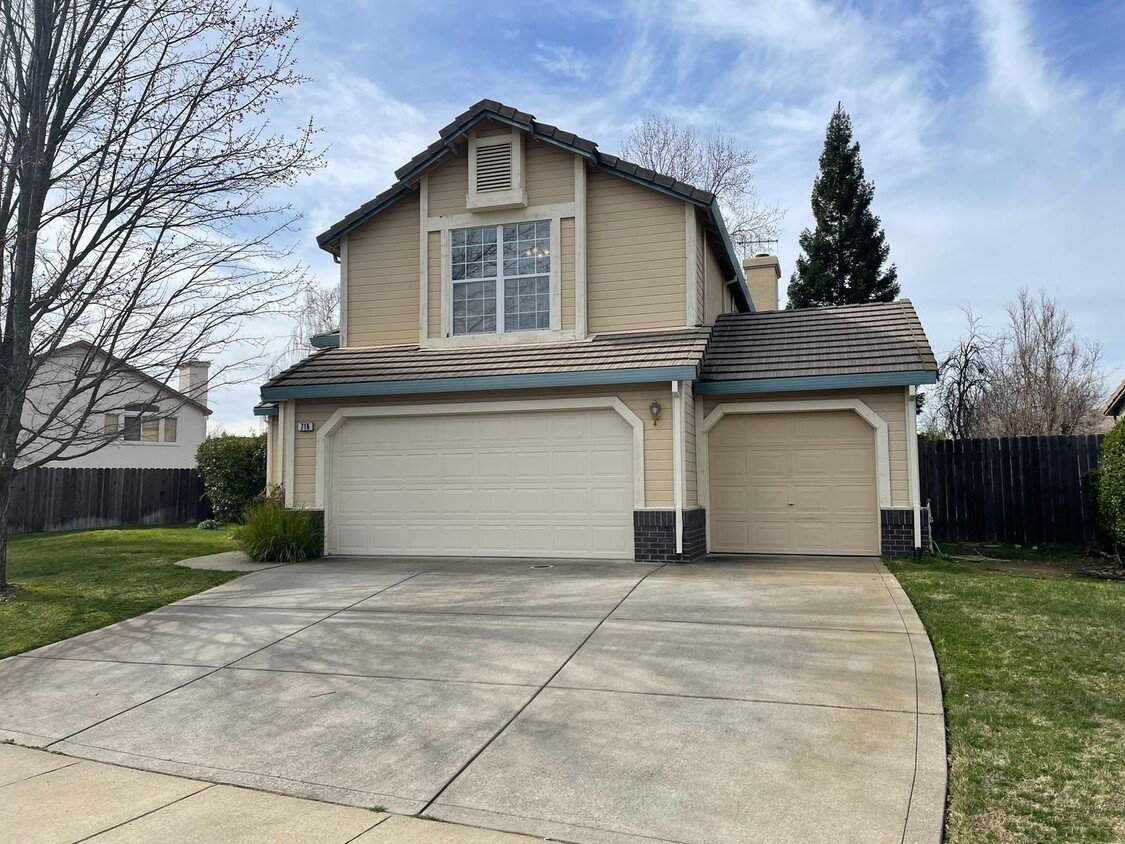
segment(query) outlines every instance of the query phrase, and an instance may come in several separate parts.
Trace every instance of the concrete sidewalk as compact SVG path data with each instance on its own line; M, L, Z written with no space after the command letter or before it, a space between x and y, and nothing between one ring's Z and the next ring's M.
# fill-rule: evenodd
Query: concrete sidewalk
M531 844L539 839L307 800L109 765L13 745L0 745L0 804L5 805L0 841L24 844L66 844L87 840L101 844L146 844L150 842L206 841L210 844L285 844L346 844Z

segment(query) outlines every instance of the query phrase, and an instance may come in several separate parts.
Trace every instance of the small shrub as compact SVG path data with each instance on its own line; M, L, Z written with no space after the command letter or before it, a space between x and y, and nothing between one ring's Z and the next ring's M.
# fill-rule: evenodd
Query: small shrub
M278 507L285 507L285 489L283 485L279 484L269 484L254 499L256 504L267 504Z
M262 491L266 484L266 434L254 436L223 435L206 440L197 450L197 462L207 496L210 500L215 518L224 522L237 522L246 508Z
M242 551L255 562L300 562L320 556L322 552L323 532L318 513L289 509L266 503L253 505L245 511L243 523L236 529L236 539Z
M225 523L217 519L206 519L199 522L197 526L198 529L207 531L220 530L225 526Z
M1112 430L1107 434L1103 444L1097 472L1097 502L1103 527L1110 538L1119 548L1125 547L1125 420L1118 422Z

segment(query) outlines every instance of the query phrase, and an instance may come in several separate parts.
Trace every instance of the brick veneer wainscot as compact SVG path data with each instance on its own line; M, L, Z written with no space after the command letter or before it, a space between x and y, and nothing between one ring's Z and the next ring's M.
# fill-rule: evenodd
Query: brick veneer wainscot
M682 545L682 554L675 551L675 510L634 510L634 532L635 560L647 562L685 562L702 557L707 553L706 540L706 514L704 509L690 509L683 512Z
M881 536L881 552L884 557L899 558L912 557L914 550L914 526L912 509L882 509L880 518ZM930 516L928 507L923 507L921 514L921 545L924 551L929 551L931 547L930 524Z

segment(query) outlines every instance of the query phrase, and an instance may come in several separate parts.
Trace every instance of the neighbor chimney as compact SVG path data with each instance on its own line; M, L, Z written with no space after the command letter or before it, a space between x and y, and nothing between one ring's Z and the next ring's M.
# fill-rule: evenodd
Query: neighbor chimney
M179 366L179 391L207 408L209 374L210 362L201 360L189 360Z
M777 310L779 306L778 282L781 275L779 259L773 255L760 253L743 259L743 267L749 292L756 311L764 311Z

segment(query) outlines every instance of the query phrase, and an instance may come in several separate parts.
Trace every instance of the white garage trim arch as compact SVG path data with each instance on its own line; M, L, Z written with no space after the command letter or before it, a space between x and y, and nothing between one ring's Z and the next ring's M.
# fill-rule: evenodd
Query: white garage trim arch
M876 450L877 495L880 509L889 508L891 503L889 438L887 422L860 399L810 399L801 400L722 403L704 417L701 425L699 472L703 474L699 484L699 494L703 496L702 505L709 508L710 500L709 433L726 415L733 414L838 411L851 411L857 414L874 429ZM710 519L708 519L708 535L710 531Z
M317 509L324 509L325 495L329 481L328 473L329 457L328 448L330 437L350 418L463 415L489 413L540 412L555 410L586 410L609 409L615 411L632 427L633 435L634 509L645 509L645 496L644 423L619 397L602 397L474 402L385 406L363 406L338 408L328 419L317 434L316 451L316 478L315 505Z

